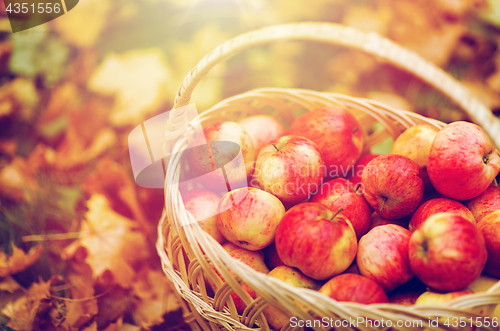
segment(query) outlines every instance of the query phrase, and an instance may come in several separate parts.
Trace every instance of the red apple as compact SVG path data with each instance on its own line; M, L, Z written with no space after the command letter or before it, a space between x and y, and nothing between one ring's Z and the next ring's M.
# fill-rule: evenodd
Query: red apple
M338 178L323 184L309 201L323 204L333 210L338 210L339 208L343 208L342 214L347 217L351 223L356 233L358 240L366 233L371 221L371 212L370 208L363 197L355 191L350 182L342 178Z
M481 194L477 197L471 200L467 204L467 206L470 210L478 223L481 219L492 212L500 209L500 187L491 185Z
M211 191L204 189L194 189L189 191L182 193L183 202L186 210L189 211L198 222L203 230L209 234L222 245L226 241L226 238L221 234L217 226L216 222L218 211L219 201L222 199L218 195Z
M311 289L315 290L320 287L318 282L306 276L297 269L288 267L283 265L276 268L270 271L268 275L275 278L283 281L290 285L297 287ZM263 312L266 319L270 326L275 330L280 330L285 324L289 323L290 319L291 313L287 316L274 307L270 305L268 305Z
M227 242L221 246L228 252L230 256L246 264L251 267L255 270L262 273L269 273L269 269L267 267L264 262L264 254L260 251L250 251L237 246L229 242ZM246 307L246 305L242 299L234 292L232 292L231 297L239 314L242 314ZM253 289L245 283L240 286L254 299L258 296ZM214 291L215 293L218 289L213 281L209 280L208 282ZM215 271L224 283L225 282L224 278L214 268Z
M298 203L309 197L311 193L318 189L324 177L325 171L324 163L320 153L316 145L310 140L306 138L295 136L284 136L261 149L257 159L254 177L257 181L261 189L274 195L280 199L283 203L290 204Z
M410 266L415 275L428 286L437 291L458 291L464 289L479 277L486 263L487 257L487 252L484 239L482 235L475 225L462 217L451 213L439 213L431 216L412 233L409 246Z
M388 303L389 301L387 296L383 289L377 283L371 279L360 275L352 274L342 274L332 278L320 288L319 292L328 296L338 301L342 301L355 302L365 304L384 303Z
M220 214L218 214L216 223L219 230L226 239L236 245L249 250L256 251L268 246L273 243L277 227L282 218L285 213L285 209L280 200L271 194L256 188L250 187L231 191L224 195L220 202L219 208Z
M276 249L282 261L288 266L298 268L307 276L317 280L322 280L330 278L345 271L353 261L356 255L357 245L356 235L349 220L341 212L336 214L326 206L316 203L302 203L291 208L280 221L276 235Z
M445 303L453 299L466 295L473 294L474 292L468 289L463 290L445 293L436 292L432 291L428 291L421 294L416 301L415 305L419 306L424 305L437 305L441 306L446 304Z
M358 251L356 260L360 274L377 282L386 292L390 292L413 278L413 274L410 269L410 265L408 259L408 244L411 233L408 230L393 224L377 226L360 239L358 246Z
M363 147L363 129L353 115L345 109L337 107L324 107L307 112L295 119L290 129L290 134L306 137L316 143L319 149L327 167L327 176L332 178L337 177L345 177L356 162L361 154Z
M357 187L358 185L362 183L362 173L367 164L372 160L379 156L379 154L373 154L367 153L369 154L362 155L355 164L353 168L351 169L346 177L353 186L353 187ZM357 192L362 193L364 191L362 186L361 184Z
M419 176L419 167L415 162L404 156L390 154L386 155L381 155L370 162L365 168L362 175L362 183L364 187L364 196L367 201L374 209L378 214L387 219L394 219L401 218L408 215L417 209L422 199L424 190L424 185L422 180Z
M421 204L419 208L416 210L411 219L409 225L409 230L413 232L416 228L426 220L431 215L443 212L449 212L461 216L466 219L473 224L476 224L476 220L469 209L459 202L454 200L443 198L436 198L438 199L433 199Z
M481 232L484 237L488 254L488 259L485 267L485 271L491 275L500 278L500 209L489 214L480 220L477 226L478 230Z
M408 217L404 217L399 219L386 219L382 217L377 213L373 212L371 216L371 222L370 226L368 230L369 231L378 226L389 224L392 224L400 226L404 228L408 228L408 224L409 220Z
M427 169L432 184L436 190L447 197L458 200L465 200L475 198L485 191L500 171L500 158L495 150L495 146L491 139L479 126L467 122L459 121L447 125L438 132L431 147Z
M406 156L417 163L419 167L419 174L425 184L430 183L428 178L427 169L427 164L432 143L439 130L439 129L428 124L419 124L405 130L403 133L401 133L395 141L392 147L391 153L394 154Z
M392 291L390 295L389 293L389 299L390 303L392 303L406 306L410 306L414 305L420 294L421 293L417 291L397 292L395 290L393 295Z
M279 121L274 118L270 116L264 115L256 115L245 118L239 122L239 123L249 135L251 139L256 152L258 153L260 149L274 140L277 139L286 134L287 130Z
M220 122L207 127L201 132L197 133L190 147L188 155L188 160L190 169L197 181L208 189L219 192L228 192L227 184L231 184L230 189L245 187L247 186L247 177L252 173L256 154L250 137L239 124L232 122Z

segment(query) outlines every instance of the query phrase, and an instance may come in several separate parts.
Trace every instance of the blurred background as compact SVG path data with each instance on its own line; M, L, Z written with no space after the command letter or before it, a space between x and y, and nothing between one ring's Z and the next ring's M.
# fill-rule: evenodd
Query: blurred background
M163 275L155 249L156 227L163 205L163 190L143 189L134 183L128 154L127 137L131 130L146 119L171 109L175 95L185 75L206 54L218 45L241 33L276 24L305 21L335 22L382 35L412 50L445 70L463 83L498 116L500 112L500 0L320 0L305 3L293 0L119 0L81 0L73 10L47 24L12 34L4 5L0 6L0 330L186 330L172 286ZM192 101L200 112L227 97L258 87L291 87L336 92L379 100L397 108L411 110L446 122L467 119L466 115L421 81L370 56L340 47L312 43L286 42L249 50L216 67L196 88Z

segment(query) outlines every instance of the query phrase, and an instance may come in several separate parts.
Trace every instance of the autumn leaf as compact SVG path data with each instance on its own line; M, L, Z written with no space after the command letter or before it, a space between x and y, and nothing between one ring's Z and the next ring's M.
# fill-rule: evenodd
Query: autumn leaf
M159 270L154 270L148 267L141 269L138 275L138 279L133 286L134 293L138 299L133 312L133 316L136 323L144 328L149 328L164 322L163 316L167 313L178 310L180 307L176 297L172 291L174 290L163 272Z
M3 315L9 319L7 326L16 330L29 331L42 329L42 326L47 325L49 322L46 317L49 312L54 309L51 296L51 286L60 279L57 277L53 277L47 282L41 280L37 283L33 283L31 287L27 290L26 294L15 301L6 305L1 312Z
M43 252L43 247L40 245L33 247L26 253L21 249L12 244L13 253L9 256L1 250L0 253L0 278L15 274L24 270L35 263Z
M111 55L107 57L92 76L88 85L89 89L102 94L115 96L116 100L115 105L109 117L111 123L117 126L132 124L136 125L143 120L148 113L157 109L164 100L164 91L171 83L171 79L170 74L164 61L162 53L156 49L148 49L144 50L134 50L121 55Z
M80 247L86 248L87 254L85 262L89 264L92 269L92 275L94 280L108 270L112 273L117 284L124 288L130 288L135 278L135 274L134 265L146 259L149 255L149 251L146 240L143 233L136 231L136 224L131 220L118 214L111 209L107 200L103 195L95 194L86 202L89 210L86 214L82 225L80 238L67 247L62 256L68 258L75 254L76 250Z
M148 223L147 220L137 196L136 190L137 186L130 175L125 169L123 165L116 162L109 158L104 158L99 161L95 169L82 183L83 190L89 194L96 193L102 194L106 196L111 206L114 210L122 211L122 214L130 214L132 218L138 221L143 230L149 231L151 227Z

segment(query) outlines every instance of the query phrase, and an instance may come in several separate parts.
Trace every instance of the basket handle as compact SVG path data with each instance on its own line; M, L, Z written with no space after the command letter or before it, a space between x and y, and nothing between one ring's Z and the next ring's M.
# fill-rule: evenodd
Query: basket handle
M358 49L383 59L394 65L411 73L423 80L448 97L468 114L474 122L482 127L494 141L497 147L500 148L500 122L489 109L470 93L467 89L445 71L419 56L415 53L375 33L365 33L349 27L332 23L321 23L307 22L273 26L242 34L220 45L202 59L188 74L183 81L183 85L178 91L174 103L174 109L188 104L194 89L202 78L217 64L247 49L277 41L290 40L307 40L342 45L352 48Z

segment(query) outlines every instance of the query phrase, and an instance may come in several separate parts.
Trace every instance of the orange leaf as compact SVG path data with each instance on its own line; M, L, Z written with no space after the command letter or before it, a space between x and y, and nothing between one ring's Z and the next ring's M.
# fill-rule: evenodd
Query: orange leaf
M135 223L131 220L118 214L110 209L109 203L103 195L95 194L89 200L87 204L89 209L86 215L82 225L80 238L67 247L63 255L67 257L73 256L79 247L85 248L87 252L85 260L91 267L94 280L101 275L107 270L111 271L117 284L124 288L128 288L132 285L135 275L134 265L148 257L149 253L145 236L134 228Z
M2 251L0 251L0 278L4 277L20 272L24 270L36 262L40 256L44 248L40 245L31 248L27 254L21 249L12 244L13 252L11 256L8 255Z

